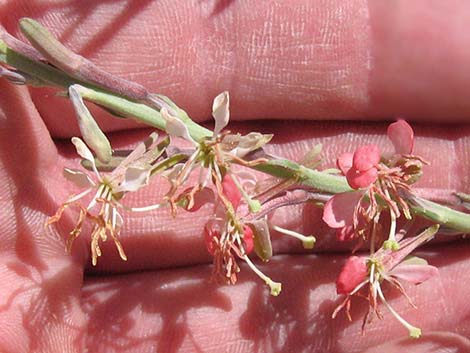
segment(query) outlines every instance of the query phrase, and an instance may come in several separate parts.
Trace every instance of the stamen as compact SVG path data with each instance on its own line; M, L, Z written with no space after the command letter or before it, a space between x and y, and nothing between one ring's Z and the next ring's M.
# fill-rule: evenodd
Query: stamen
M372 262L370 269L369 281L372 285L374 282L374 274L376 265L375 262Z
M130 207L123 205L119 203L120 206L126 210L134 212L143 212L155 210L168 205L168 202L162 202L162 203L150 205L149 206L137 207Z
M391 220L389 236L388 240L384 241L383 246L384 249L389 250L395 251L399 250L400 246L395 237L396 231L396 216L393 210L391 208L390 211L390 216Z
M247 255L246 254L243 258L249 266L255 273L257 275L270 287L270 294L274 296L278 296L280 293L282 288L282 284L278 282L275 282L258 269L251 261Z
M81 206L80 205L80 210L79 217L77 223L75 227L69 234L69 238L67 239L66 246L66 251L71 252L71 249L74 241L80 234L82 230L82 226L84 221L86 217L87 211Z
M272 229L273 229L281 233L295 238L301 241L304 248L307 249L311 249L315 246L316 238L313 236L306 236L300 233L280 227L275 225L271 225Z
M107 186L104 184L100 184L96 193L95 194L95 195L89 204L87 208L88 211L96 205L96 200L99 198L101 198L105 190L104 190Z
M85 196L90 193L93 189L94 188L89 188L78 194L73 196L66 201L65 204L69 204L77 201Z
M222 174L219 167L217 163L214 163L213 165L215 173L216 177L217 175L217 180L219 180L221 182L223 178L222 175Z
M396 312L389 304L385 299L385 298L381 290L380 286L378 286L377 289L378 294L381 300L387 308L392 314L404 327L408 329L410 337L415 338L419 338L421 335L421 329L412 325L409 323Z

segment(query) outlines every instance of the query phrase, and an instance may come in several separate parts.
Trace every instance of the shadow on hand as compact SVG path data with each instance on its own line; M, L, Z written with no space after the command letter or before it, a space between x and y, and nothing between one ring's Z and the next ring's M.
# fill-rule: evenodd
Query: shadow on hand
M338 303L328 299L336 297L334 286L334 277L342 262L334 259L325 271L324 256L294 256L292 261L284 262L282 257L272 261L269 271L270 276L282 282L283 290L279 297L271 297L262 282L254 287L249 296L247 309L240 320L240 329L243 337L250 340L254 343L254 352L330 352L335 344L337 335L348 322L340 318L335 320L331 320L331 314Z
M199 352L203 351L192 337L192 333L187 324L187 314L190 310L205 307L222 310L226 312L232 310L232 303L229 297L221 292L218 285L209 283L209 271L199 271L199 275L192 271L180 269L171 271L151 272L138 274L117 276L109 278L99 277L90 278L90 282L85 287L83 293L84 309L89 319L87 346L92 347L98 351L109 349L116 352L125 352L131 349L139 349L141 345L150 346L157 352L166 353L177 352L186 337L194 344L194 351Z

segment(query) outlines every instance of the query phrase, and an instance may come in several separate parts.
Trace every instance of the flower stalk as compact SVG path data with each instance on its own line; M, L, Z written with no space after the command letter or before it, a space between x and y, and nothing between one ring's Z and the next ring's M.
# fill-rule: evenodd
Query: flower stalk
M120 117L130 118L164 131L166 123L159 111L147 103L137 102L128 97L118 95L108 91L104 86L98 87L99 83L88 83L72 76L66 71L62 71L54 67L30 58L8 46L0 36L0 61L15 68L21 73L25 73L34 78L43 85L53 86L65 90L76 83L83 87L81 94L84 99L103 107ZM267 161L252 168L280 178L295 178L301 184L331 195L338 193L352 190L343 177L311 169L289 160L280 159ZM462 232L470 232L470 215L424 200L426 201L413 203L412 210L423 217ZM178 108L182 120L193 139L197 141L210 136L211 131L201 126L190 119L185 112ZM39 34L31 34L28 28L23 28L30 36Z

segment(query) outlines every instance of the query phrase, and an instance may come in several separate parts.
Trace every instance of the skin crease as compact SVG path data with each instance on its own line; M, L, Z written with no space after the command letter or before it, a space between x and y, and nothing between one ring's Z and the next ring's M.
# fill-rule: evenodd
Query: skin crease
M44 222L74 190L61 178L61 168L78 166L69 142L57 139L78 133L69 102L52 96L53 90L19 88L0 80L0 269L0 351L5 352L291 352L352 352L403 351L464 352L470 350L470 310L467 281L461 281L470 268L468 240L428 249L419 253L440 269L440 275L417 287L405 286L419 310L410 309L405 299L392 290L386 291L391 303L404 317L423 328L424 336L419 342L405 338L407 332L384 310L385 319L368 325L364 337L359 329L366 307L359 299L353 303L353 323L349 323L342 315L331 321L330 314L339 301L335 294L334 279L346 257L319 219L320 213L307 207L276 213L276 223L306 232L315 230L318 241L316 254L293 255L301 250L297 242L275 235L275 253L283 253L261 268L274 279L283 282L283 293L277 298L270 297L264 285L244 265L237 286L217 286L208 282L211 269L201 234L203 219L211 213L208 209L172 220L167 211L127 217L121 238L130 261L121 263L111 243L105 246L97 268L90 268L86 233L76 242L72 255L64 253L64 239L74 220L70 212L58 228L43 229ZM392 6L385 2L341 1L293 1L286 5L268 5L264 2L204 1L143 1L136 5L120 1L3 1L0 6L0 21L12 33L17 33L16 20L27 15L41 21L70 46L113 73L146 85L150 90L167 94L200 121L207 120L213 96L227 88L232 93L232 119L246 121L232 126L234 130L276 133L272 152L294 159L318 142L324 143L324 167L332 166L336 156L360 144L377 143L384 149L390 148L384 136L386 123L305 122L301 119L387 120L399 114L417 122L415 151L437 167L427 169L419 186L439 191L448 189L469 192L468 164L470 101L466 95L470 39L461 28L470 7L463 2L394 1ZM149 131L135 131L133 121L117 121L96 110L99 122L107 131L127 129L110 137L116 148L133 145ZM129 198L129 204L146 205L164 192L161 181L154 181L150 189ZM256 118L273 118L279 122L247 122ZM433 125L428 122L461 122L457 125ZM436 50L436 42L445 47Z

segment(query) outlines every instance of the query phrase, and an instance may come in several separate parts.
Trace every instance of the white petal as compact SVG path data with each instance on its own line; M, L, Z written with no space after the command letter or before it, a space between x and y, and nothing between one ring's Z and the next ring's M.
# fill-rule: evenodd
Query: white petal
M149 169L145 169L132 167L129 167L126 171L125 175L124 180L117 189L119 191L123 191L130 192L135 191L144 186L148 184L149 179L150 171Z
M95 164L94 157L91 151L81 139L77 137L72 137L71 141L75 146L77 153L84 159L90 161L94 166Z
M162 172L161 175L165 177L169 180L172 180L176 178L181 172L184 166L185 165L181 163L174 166L173 167Z
M169 114L165 108L162 108L160 112L162 116L166 122L165 130L170 136L181 137L185 139L194 143L196 143L191 136L187 127L180 119Z
M94 171L98 179L100 179L100 175L96 167L95 160L93 155L89 148L86 145L80 138L76 137L72 137L71 141L75 146L77 152L83 159L87 160L91 163L93 171Z
M218 135L222 130L222 129L226 127L229 121L230 114L229 109L229 94L227 90L221 93L214 99L212 109L212 114L215 121L214 136Z
M85 173L79 170L74 169L64 168L63 173L64 177L68 180L72 182L79 187L82 188L95 186L95 184L89 176Z

